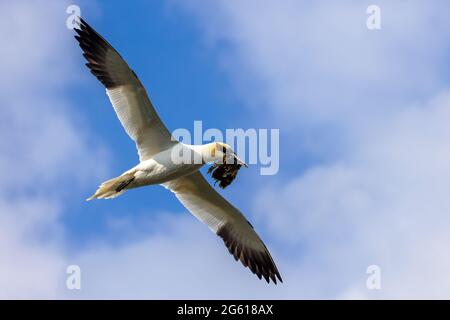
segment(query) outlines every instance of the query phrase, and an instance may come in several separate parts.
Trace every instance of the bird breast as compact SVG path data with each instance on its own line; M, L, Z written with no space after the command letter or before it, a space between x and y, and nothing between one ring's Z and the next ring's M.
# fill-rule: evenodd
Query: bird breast
M203 163L194 163L190 161L174 161L172 150L168 149L155 155L153 158L143 161L135 167L136 172L135 175L135 187L139 186L153 184L159 184L167 182L171 180L185 176L199 170L203 165Z

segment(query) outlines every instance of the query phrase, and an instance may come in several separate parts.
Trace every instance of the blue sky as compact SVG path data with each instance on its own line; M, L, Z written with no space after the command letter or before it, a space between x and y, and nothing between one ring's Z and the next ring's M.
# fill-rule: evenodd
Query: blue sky
M137 163L135 147L119 124L102 86L87 70L72 32L65 27L67 3L48 0L36 5L33 1L0 5L0 35L11 39L0 54L0 119L0 168L4 175L0 185L0 297L113 298L376 298L427 297L449 298L450 286L446 272L450 266L448 251L450 156L450 92L449 87L450 35L446 1L434 1L433 5L413 0L400 2L378 1L382 14L382 30L371 31L366 28L366 7L373 2L279 1L134 1L132 5L122 1L73 2L80 6L82 16L117 49L139 76L167 127L193 129L193 121L202 119L204 128L280 128L280 172L274 176L260 176L258 164L240 172L237 182L222 193L245 213L270 248L286 282L280 286L268 286L232 260L220 240L188 214L169 192L158 186L133 190L112 201L84 201L102 181L117 175ZM82 271L82 291L65 289L66 266L77 263ZM367 266L375 264L382 268L382 290L368 290L365 285Z
M226 128L279 128L266 119L255 119L250 111L243 107L228 77L218 62L222 50L226 49L226 44L207 45L190 17L169 3L138 1L132 6L119 2L115 5L99 5L98 11L102 14L89 16L89 11L83 16L105 37L109 40L129 63L146 86L150 96L160 115L170 130L185 128L192 132L195 120L202 120L204 128L217 128L225 131ZM92 237L110 237L109 241L121 241L120 237L128 235L110 234L107 230L112 211L115 218L138 217L151 219L152 214L164 211L170 213L185 214L184 208L174 199L173 195L161 188L157 187L150 190L137 190L113 202L101 201L87 203L76 201L70 211L62 216L63 222L67 227L71 245L76 249L84 244L88 244ZM110 167L109 175L105 175L104 179L114 176L135 165L138 160L134 144L124 132L110 106L102 86L89 72L80 68L85 74L75 87L67 88L74 104L83 107L83 117L89 127L95 129L97 138L103 143L108 145ZM258 167L242 173L241 181L243 189L252 180L257 183L270 178L258 175ZM229 189L223 193L239 201L241 191ZM282 167L281 175L285 169L296 172L297 167ZM247 209L244 199L240 199L242 210ZM80 67L85 63L80 55L77 60ZM80 51L75 41L72 48L76 52ZM126 23L118 22L128 16ZM301 167L302 163L296 163Z
M224 116L227 109L234 105L232 99L228 99L220 92L227 86L225 77L215 68L213 55L205 53L200 39L192 26L183 15L169 11L167 5L161 2L138 2L131 6L117 0L117 5L100 5L101 17L91 22L122 54L146 85L148 92L160 115L170 130L187 127L192 130L194 120L202 120L206 125L224 128L229 120ZM152 213L160 211L181 211L182 207L174 200L172 195L161 188L157 187L152 190L137 190L114 202L100 201L86 204L81 202L74 209L75 213L68 214L65 221L73 233L75 243L91 236L103 233L111 211L114 210L116 217L133 216L137 213L151 217ZM116 175L133 166L138 160L134 144L124 132L111 108L102 86L89 73L86 68L86 78L73 93L77 105L82 105L91 128L99 132L98 137L108 144L111 155L111 174ZM234 102L235 114L239 113L239 106ZM78 60L80 67L84 64L81 54ZM95 16L91 18L86 14L87 21L94 20ZM72 49L79 51L75 42ZM120 24L120 20L130 21ZM85 94L79 95L81 89Z

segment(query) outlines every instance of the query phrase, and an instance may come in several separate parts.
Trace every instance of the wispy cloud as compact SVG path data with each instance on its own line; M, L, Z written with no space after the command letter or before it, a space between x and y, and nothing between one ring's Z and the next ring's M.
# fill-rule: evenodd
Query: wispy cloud
M431 7L419 1L395 2L379 1L383 22L381 31L369 31L365 25L367 4L342 1L332 4L328 2L272 1L220 1L205 7L195 0L181 5L196 17L208 40L224 50L221 57L227 72L237 83L236 89L248 106L263 106L275 117L271 123L281 126L286 138L282 147L289 148L286 157L307 158L311 153L320 154L319 164L312 164L297 176L283 179L261 189L255 199L254 217L268 232L279 248L285 248L286 278L295 282L296 289L289 293L289 297L448 297L450 285L443 280L450 261L443 248L449 241L446 230L450 220L447 215L449 204L446 193L450 160L447 123L449 119L450 104L445 73L449 52L447 43L449 24L441 9L447 5L444 1ZM368 291L365 286L366 266L377 263L383 270L384 289L379 292ZM295 168L288 167L286 172L296 172Z
M78 186L103 173L94 167L94 157L102 154L101 149L89 142L85 132L77 121L77 113L72 107L65 91L74 78L73 57L67 49L70 39L65 24L67 3L61 2L49 2L44 5L31 1L10 3L2 2L0 6L0 36L4 40L0 54L0 120L0 170L2 174L0 181L0 297L6 298L43 297L58 297L59 288L64 287L65 270L64 229L58 219L65 208L64 201L70 193L77 193Z
M196 1L179 3L183 9L194 15L209 44L221 50L219 62L236 85L236 91L249 108L256 106L255 118L269 118L287 133L283 146L290 149L286 156L300 158L314 152L320 154L319 164L312 163L301 173L295 167L283 168L290 176L284 175L263 186L254 186L252 215L268 240L284 276L285 285L269 287L253 278L230 259L219 241L213 242L212 235L193 222L177 217L171 222L159 223L172 231L147 237L118 249L108 245L79 257L90 270L109 270L85 294L90 297L193 298L360 298L447 297L450 286L444 279L450 260L443 252L449 240L446 230L450 220L446 214L450 204L446 195L450 159L447 123L450 116L450 101L441 68L448 48L442 40L448 33L448 23L441 9L412 1L407 4L380 2L383 12L383 30L373 33L365 28L366 6L346 1L337 4L290 1L280 2L240 2L220 1L206 6ZM369 291L366 287L366 267L372 264L380 265L382 272L382 291ZM115 261L127 261L124 265Z
M0 169L4 175L0 183L0 297L131 298L349 298L448 297L450 286L445 273L450 266L450 258L447 253L450 202L446 194L450 173L449 131L450 109L447 69L449 25L443 0L430 6L420 1L397 2L377 1L382 10L382 31L368 31L365 25L367 3L278 1L217 1L208 3L193 1L172 1L173 6L192 16L208 45L219 53L218 63L235 85L235 93L258 121L281 127L283 142L282 174L263 185L253 185L250 215L268 243L285 279L285 284L276 287L260 282L231 258L219 239L192 217L162 214L152 216L152 224L137 227L132 220L111 218L111 229L130 240L119 244L98 239L74 255L65 251L65 227L58 219L66 209L67 195L61 187L67 179L79 185L97 183L92 154L100 150L79 127L78 114L63 92L74 76L68 32L65 28L65 6L55 2L44 7L33 3L8 5L8 10L2 10L0 36L12 39L0 53L0 95L1 136ZM65 266L69 263L80 264L82 271L82 291L68 292L65 288ZM366 266L377 263L382 269L382 291L366 290ZM317 161L304 164L301 160L312 156Z

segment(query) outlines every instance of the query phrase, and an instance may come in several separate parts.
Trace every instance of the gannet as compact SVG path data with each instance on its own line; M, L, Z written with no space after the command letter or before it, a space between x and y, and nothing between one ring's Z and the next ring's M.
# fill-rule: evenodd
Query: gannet
M102 183L96 192L86 200L115 198L130 189L148 185L161 185L173 192L186 209L207 226L222 239L231 254L261 279L263 278L269 283L271 279L276 285L278 279L282 283L280 274L267 248L250 223L239 210L226 200L208 183L199 170L204 164L212 164L209 172L222 189L226 187L235 179L238 170L246 164L238 158L229 145L219 142L215 142L203 145L190 145L179 142L174 139L159 117L138 77L116 50L99 34L80 17L78 23L74 29L76 33L75 37L79 44L87 61L86 65L94 76L106 87L106 92L117 115L126 132L136 144L140 163L117 177ZM189 160L200 159L200 161L174 161L174 154L188 154Z

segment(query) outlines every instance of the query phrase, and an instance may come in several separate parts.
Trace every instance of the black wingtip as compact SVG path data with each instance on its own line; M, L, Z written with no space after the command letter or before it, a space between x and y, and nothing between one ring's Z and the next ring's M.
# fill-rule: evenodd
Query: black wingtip
M74 28L75 34L74 36L83 52L83 55L88 62L86 65L94 76L108 89L114 88L123 84L122 80L114 74L114 70L111 66L107 64L107 55L110 54L116 55L118 59L122 59L115 49L82 18L79 16L78 25Z
M257 251L245 246L234 237L230 226L226 224L217 231L217 235L222 238L230 253L232 254L236 261L239 261L260 279L264 278L264 280L269 284L271 280L276 286L277 278L281 284L283 282L280 274L267 248L264 246L265 251Z

